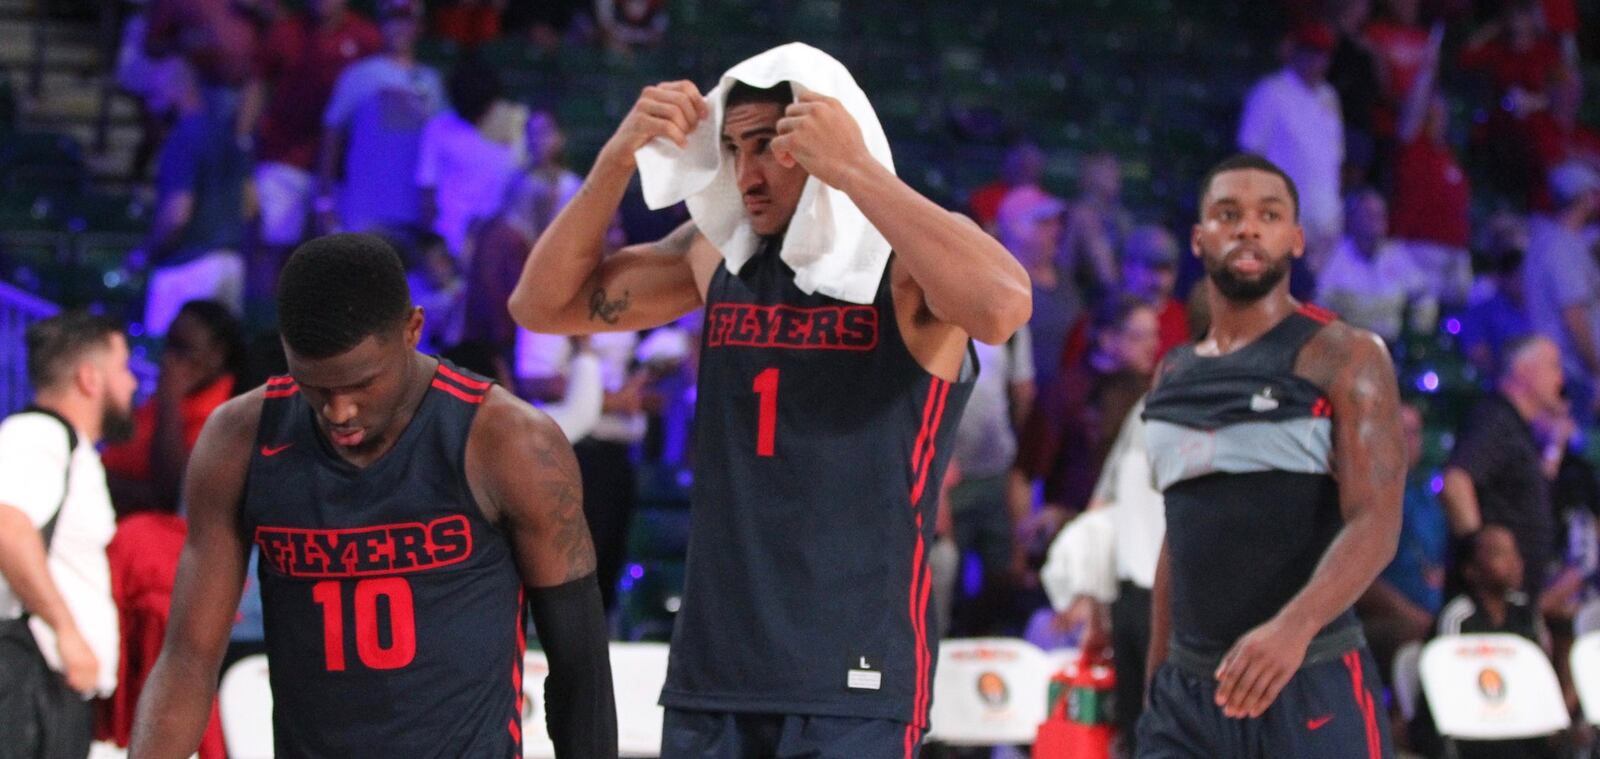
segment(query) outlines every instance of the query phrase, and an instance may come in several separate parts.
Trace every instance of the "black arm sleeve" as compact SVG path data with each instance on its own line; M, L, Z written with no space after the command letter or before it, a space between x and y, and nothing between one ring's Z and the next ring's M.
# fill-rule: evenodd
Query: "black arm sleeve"
M538 637L547 656L549 671L545 686L547 725L558 758L565 759L613 759L618 756L617 723L610 664L608 635L596 574L592 574L554 587L529 589L529 603Z

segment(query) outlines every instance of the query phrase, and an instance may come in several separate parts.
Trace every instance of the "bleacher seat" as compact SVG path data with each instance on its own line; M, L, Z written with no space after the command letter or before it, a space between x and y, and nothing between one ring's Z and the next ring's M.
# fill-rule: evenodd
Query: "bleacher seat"
M1572 676L1584 717L1587 722L1594 725L1600 725L1600 632L1592 632L1585 633L1579 632L1570 653L1569 664Z

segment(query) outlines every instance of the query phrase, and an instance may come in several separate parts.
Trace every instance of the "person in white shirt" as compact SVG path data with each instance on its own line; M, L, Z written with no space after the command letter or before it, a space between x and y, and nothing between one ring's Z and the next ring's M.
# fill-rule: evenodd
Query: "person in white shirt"
M493 140L482 130L501 92L495 71L480 64L464 63L451 73L446 85L451 108L432 117L423 128L415 175L416 185L422 189L423 219L444 239L457 259L470 257L469 243L475 226L491 217L498 210L519 167L520 157L514 148Z
M1306 235L1307 262L1315 272L1341 235L1343 224L1340 197L1341 170L1344 157L1344 138L1342 116L1336 90L1325 80L1337 37L1327 24L1306 24L1291 34L1287 67L1260 80L1251 90L1244 105L1237 141L1242 151L1259 154L1281 167L1293 180L1299 192L1300 220Z
M1316 303L1339 314L1347 323L1373 331L1392 346L1400 338L1409 305L1411 326L1415 331L1426 332L1432 329L1438 306L1428 275L1414 262L1407 247L1388 237L1388 205L1376 190L1368 188L1351 193L1347 205L1347 232L1317 278Z
M121 326L107 318L71 311L32 325L25 336L29 380L36 390L33 406L0 422L0 753L9 756L86 757L94 730L88 697L109 695L117 685L119 634L106 549L115 529L115 517L96 443L127 436L132 430L133 396L138 383L128 367L129 348Z

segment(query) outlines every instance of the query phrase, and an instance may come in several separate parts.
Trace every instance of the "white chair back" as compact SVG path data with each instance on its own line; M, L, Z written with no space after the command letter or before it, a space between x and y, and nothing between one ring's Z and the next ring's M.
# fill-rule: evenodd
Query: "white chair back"
M1600 598L1595 598L1584 603L1577 612L1573 620L1574 635L1580 637L1588 633L1600 631Z
M666 678L668 658L668 645L664 643L640 642L616 642L609 646L618 723L619 755L623 757L659 757L663 726L664 710L657 703Z
M1404 720L1408 723L1415 717L1421 686L1420 661L1423 648L1422 642L1412 641L1401 646L1394 654L1392 678L1394 694Z
M1569 663L1573 680L1586 721L1592 724L1600 725L1600 632L1591 632L1586 634L1580 634L1571 649Z
M227 753L233 759L272 759L274 752L272 721L273 700L269 678L267 658L263 653L241 658L229 668L221 680L218 693L220 714Z
M929 738L953 745L1008 745L1033 743L1039 726L1046 718L1049 680L1054 671L1050 657L1035 645L1019 639L1001 638L947 639L941 642L937 669L933 685Z
M1420 661L1421 679L1437 729L1444 737L1473 740L1503 740L1548 735L1569 727L1570 721L1554 670L1544 652L1533 642L1512 634L1470 634L1436 638L1424 647Z

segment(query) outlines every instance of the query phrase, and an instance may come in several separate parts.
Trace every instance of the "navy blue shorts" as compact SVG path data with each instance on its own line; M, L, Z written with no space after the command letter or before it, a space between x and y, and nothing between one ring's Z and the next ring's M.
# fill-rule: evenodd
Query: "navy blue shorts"
M1241 759L1291 757L1298 759L1390 759L1393 754L1381 683L1369 652L1363 646L1332 660L1304 667L1293 677L1261 717L1250 719L1228 718L1214 702L1217 682L1210 676L1202 677L1167 662L1158 669L1150 686L1149 705L1138 722L1138 759Z
M817 716L706 712L666 708L660 759L784 759L804 757L815 759L915 759L919 754L923 730L901 722L877 719Z

